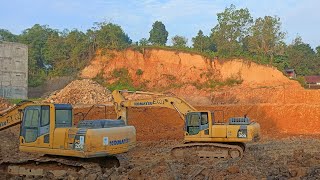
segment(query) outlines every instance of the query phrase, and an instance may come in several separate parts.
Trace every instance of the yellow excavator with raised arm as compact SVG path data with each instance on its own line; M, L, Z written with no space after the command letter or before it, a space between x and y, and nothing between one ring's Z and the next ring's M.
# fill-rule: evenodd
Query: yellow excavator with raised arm
M112 120L108 119L96 120L83 120L79 122L77 126L73 126L74 118L73 107L69 104L36 103L29 101L24 101L0 113L0 131L17 124L21 124L19 140L19 150L25 152L39 153L51 156L54 155L67 161L74 160L73 156L78 160L83 160L87 162L94 160L93 162L97 162L104 166L108 164L107 157L127 152L136 145L136 129L132 126L128 126L124 120ZM27 171L29 175L39 175L38 170L33 173L32 169L23 172L18 168L10 169L10 165L7 170L14 174L22 174ZM38 164L47 161L48 158L42 158L42 160L33 160ZM77 164L70 161L68 164ZM59 163L66 162L62 159Z
M185 123L185 129L184 144L174 147L171 152L173 156L178 157L223 158L241 159L244 151L246 142L257 141L260 136L260 125L255 122L250 122L249 117L240 117L230 118L228 122L217 122L215 119L215 112L204 110L197 110L184 100L178 97L170 96L162 94L156 94L147 92L135 91L128 91L116 90L112 92L113 100L118 118L128 121L127 107L164 107L173 109L177 111L182 119ZM151 95L151 98L135 100L126 100L123 93L130 93Z

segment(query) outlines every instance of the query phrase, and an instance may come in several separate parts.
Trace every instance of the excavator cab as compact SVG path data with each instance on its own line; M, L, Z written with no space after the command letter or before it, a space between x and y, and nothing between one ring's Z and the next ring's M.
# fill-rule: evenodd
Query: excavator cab
M33 146L50 147L50 131L56 128L68 128L72 127L73 122L72 117L72 106L68 104L56 104L36 105L37 104L26 107L24 110L20 134L20 146Z
M207 112L191 112L186 114L186 124L185 122L186 130L186 135L190 136L192 135L196 135L200 133L200 131L205 131L204 134L209 134L209 113Z

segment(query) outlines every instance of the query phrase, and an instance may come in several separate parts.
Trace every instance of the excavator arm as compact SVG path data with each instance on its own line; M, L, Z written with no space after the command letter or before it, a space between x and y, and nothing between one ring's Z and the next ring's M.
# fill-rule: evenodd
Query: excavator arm
M178 97L167 96L164 94L157 94L148 92L134 91L129 91L115 90L112 92L114 107L115 105L115 109L118 119L123 119L127 124L127 108L130 107L164 107L173 109L177 111L182 119L184 120L186 113L193 111L196 111L196 109L184 100ZM138 94L153 95L157 97L138 100L126 100L122 94L123 93L131 93Z
M0 131L10 127L18 124L21 123L22 119L22 110L27 106L31 104L34 104L34 102L30 101L22 101L16 105L1 112L0 113Z

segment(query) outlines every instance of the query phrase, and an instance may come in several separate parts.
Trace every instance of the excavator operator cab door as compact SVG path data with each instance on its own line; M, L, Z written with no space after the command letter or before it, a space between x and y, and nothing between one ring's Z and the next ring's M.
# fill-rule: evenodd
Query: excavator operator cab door
M205 137L209 136L209 123L208 118L209 120L208 113L206 112L190 112L192 113L188 113L186 117L186 127L187 135L189 136L194 135L198 135L200 132L200 135Z
M23 146L48 147L50 146L49 140L50 138L49 132L50 134L50 106L48 105L36 105L34 106L29 106L24 109L23 120L21 127L20 136L20 145Z

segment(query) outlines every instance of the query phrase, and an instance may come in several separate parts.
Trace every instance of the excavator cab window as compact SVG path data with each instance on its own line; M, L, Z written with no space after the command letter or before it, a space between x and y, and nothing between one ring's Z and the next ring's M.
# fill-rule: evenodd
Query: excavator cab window
M206 112L201 112L201 123L200 130L208 129L209 126L208 121L208 113Z
M49 138L50 122L50 106L41 106L41 114L40 125L40 129L39 136L46 134L48 134L46 138L46 139L45 143L49 143Z
M72 127L72 110L64 109L56 109L56 128L63 127Z
M23 122L21 134L24 138L25 139L25 143L28 143L35 142L39 136L50 133L49 132L50 126L50 107L48 106L30 106L25 108Z
M69 104L55 104L55 126L56 128L67 127L72 127L72 106Z
M200 126L201 114L199 113L189 113L187 114L186 125L186 129L189 135L194 135L198 134L200 130Z
M198 134L201 130L205 130L208 129L209 125L208 117L208 113L206 112L192 112L187 114L186 125L186 129L189 135L194 135Z
M36 141L37 137L38 137L39 123L40 116L41 106L30 106L25 109L24 118L24 120L21 134L24 138L26 143L28 143Z
M50 121L50 106L42 106L41 109L41 127L49 125Z

